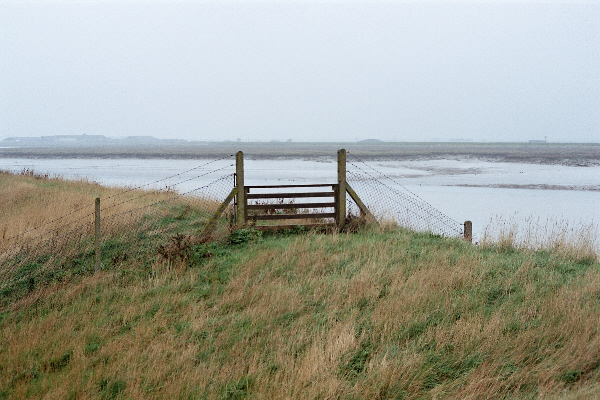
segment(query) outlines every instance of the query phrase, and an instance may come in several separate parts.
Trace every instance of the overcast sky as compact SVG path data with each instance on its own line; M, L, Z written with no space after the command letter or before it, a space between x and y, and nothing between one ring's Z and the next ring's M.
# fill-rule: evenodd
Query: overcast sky
M391 1L51 1L0 1L0 137L71 134L99 134L113 137L138 135L195 140L234 140L355 141L369 138L402 141L470 139L478 141L522 141L531 140L600 142L600 1L435 1L421 2Z

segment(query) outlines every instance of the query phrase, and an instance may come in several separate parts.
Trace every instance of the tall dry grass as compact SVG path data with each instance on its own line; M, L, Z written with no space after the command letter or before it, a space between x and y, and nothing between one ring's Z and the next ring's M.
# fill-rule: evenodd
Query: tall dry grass
M173 198L173 193L162 191L144 191L105 187L85 180L74 181L39 175L29 171L19 174L14 174L7 172L0 172L0 209L2 209L2 218L0 222L0 231L3 243L8 243L42 237L49 232L57 236L81 225L90 224L94 221L95 198L99 197L103 199L102 207L106 216L119 215L161 201Z
M92 234L95 215L95 198L101 198L101 220L102 234L109 237L134 226L139 220L150 215L155 218L167 215L169 206L174 205L182 208L180 218L185 218L186 209L199 208L205 209L209 213L214 211L223 199L185 197L171 190L146 190L106 187L83 180L74 181L45 175L39 175L28 169L19 174L0 171L0 207L2 214L0 221L0 230L2 237L0 241L0 252L17 249L24 246L33 249L52 238L51 246L60 247L61 241L68 241L73 232L80 236Z
M597 264L576 264L558 254L506 253L472 247L459 241L397 231L389 232L370 231L358 234L274 236L241 246L211 245L213 254L182 271L165 271L139 280L118 271L87 278L76 285L58 288L33 305L4 314L1 335L4 345L0 361L4 372L0 385L8 388L7 397L152 398L522 398L584 394L597 395L600 376L600 269Z
M600 266L594 259L571 256L569 252L521 249L517 246L473 246L461 240L408 232L388 223L381 227L366 226L358 234L246 235L192 246L185 268L160 268L154 246L143 246L137 232L115 238L127 245L121 249L140 259L133 263L115 263L98 275L82 274L79 278L44 286L0 309L0 398L121 398L144 399L181 398L236 399L357 398L372 399L595 398L600 394ZM184 219L172 218L167 224L184 223ZM134 247L147 252L131 253Z
M20 174L0 173L0 205L3 214L0 220L0 231L5 232L0 244L0 295L0 306L26 295L38 286L46 286L55 282L70 279L75 275L88 273L94 269L95 197L101 197L100 230L101 268L118 265L134 268L140 264L151 264L159 259L171 264L184 262L190 245L199 239L198 235L221 201L205 197L183 196L171 190L145 190L121 188L107 188L84 181L71 181L39 175L29 171Z
M592 259L597 260L600 243L597 234L597 227L593 222L577 224L569 221L553 217L549 217L545 219L529 217L519 222L515 217L507 218L496 216L490 220L484 231L480 244L484 246L497 246L504 249L511 249L550 250L571 257L582 259Z

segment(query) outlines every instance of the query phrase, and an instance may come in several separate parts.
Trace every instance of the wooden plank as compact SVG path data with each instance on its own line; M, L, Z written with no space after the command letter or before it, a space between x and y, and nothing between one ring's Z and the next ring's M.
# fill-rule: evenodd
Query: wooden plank
M95 273L99 273L101 270L101 229L100 225L101 221L100 210L101 212L100 203L100 198L95 198L95 236L94 240L95 248L95 270L94 268Z
M249 219L260 220L276 220L297 219L302 219L325 218L335 218L336 214L334 213L315 213L313 214L281 214L261 215L249 216Z
M347 182L346 184L346 189L348 193L358 206L362 214L363 214L368 218L372 220L376 220L372 214L364 204L356 193Z
M273 193L259 194L248 194L246 199L271 199L276 198L274 199L291 198L305 198L328 197L334 197L336 192L304 192L302 193L281 193L277 194Z
M341 148L338 152L338 187L336 201L337 199L336 220L339 228L342 229L345 223L346 213L346 173L347 175L346 166L346 150Z
M248 186L245 187L249 188L253 188L251 189L258 188L270 188L268 189L275 188L298 188L319 187L329 187L337 185L335 184L301 184L297 185L268 185Z
M249 192L248 188L244 186L243 191L244 189L244 203L245 201L244 208L244 220L245 222L248 221L248 211L247 207L248 203L248 192Z
M225 200L224 200L200 233L200 237L202 237L210 232L215 226L217 221L220 216L225 210L229 204L234 198L237 195L238 191L237 187L232 189L232 190Z
M291 224L269 225L255 225L254 228L260 230L269 230L288 229L292 229L298 227L302 227L311 229L318 228L329 228L337 226L335 223L321 224L317 223L315 224Z
M242 150L236 153L236 176L237 200L236 204L237 208L237 224L244 225L246 221L245 218L246 214L245 207L247 203L245 196L244 183L244 159Z
M465 221L464 224L464 231L463 235L465 240L469 242L472 242L472 222L470 221Z
M312 208L331 208L335 207L335 202L329 203L302 203L280 204L275 203L271 204L247 204L247 210L264 210L287 209Z

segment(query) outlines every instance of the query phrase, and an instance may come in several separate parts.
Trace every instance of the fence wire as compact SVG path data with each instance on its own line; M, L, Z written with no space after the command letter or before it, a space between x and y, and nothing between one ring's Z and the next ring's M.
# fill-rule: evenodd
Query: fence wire
M380 221L389 220L395 222L399 225L414 231L430 232L450 237L455 237L463 234L463 226L438 210L394 180L370 166L355 156L348 154L352 157L352 161L347 162L347 181L372 214ZM347 200L347 211L357 216L360 212L359 208L348 195Z
M146 203L132 208L129 202L122 202L108 206L101 214L101 229L103 235L112 236L126 232L135 232L143 235L147 238L152 237L157 243L167 241L175 235L185 235L193 240L202 230L223 201L232 190L234 182L234 174L227 174L203 186L181 193L168 190L155 192L141 199L137 198L135 204L140 204L140 199Z
M131 242L155 253L157 258L184 256L186 247L199 240L200 233L234 186L233 162L229 157L220 159L152 183L119 192L101 199L100 215L101 249L103 267L125 263L136 257L136 250ZM32 291L40 285L67 278L71 275L89 272L94 269L95 243L95 206L93 197L89 203L59 217L31 226L20 227L21 232L11 237L4 237L0 242L0 307ZM225 214L233 215L231 204ZM176 241L176 252L169 252ZM161 188L151 188L160 182ZM228 224L223 218L219 224Z
M101 199L100 210L101 251L103 267L126 266L137 258L146 261L148 252L156 254L156 258L172 259L186 256L185 248L201 240L200 233L235 185L233 154L150 183L120 191ZM95 243L95 203L91 198L89 203L78 206L72 211L45 221L43 217L37 224L15 228L21 232L5 239L6 230L0 243L0 307L30 292L40 285L67 278L71 275L89 272L94 269ZM370 211L380 221L390 219L402 226L415 231L428 231L447 236L458 236L462 234L462 225L445 215L398 183L357 158L347 163L347 181ZM350 196L346 196L348 214L360 215L360 211ZM220 228L228 228L229 218L220 218ZM234 205L229 205L225 213L233 218Z

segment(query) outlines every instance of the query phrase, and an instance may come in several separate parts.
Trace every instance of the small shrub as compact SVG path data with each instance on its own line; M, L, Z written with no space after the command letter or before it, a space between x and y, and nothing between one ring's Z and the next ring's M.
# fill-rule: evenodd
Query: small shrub
M232 400L244 399L248 398L248 393L251 388L253 384L253 379L245 377L231 385L227 385L223 399Z
M231 244L236 245L250 242L251 241L256 240L262 237L262 232L252 228L243 228L232 231L228 238L228 243Z
M191 243L191 238L185 235L177 234L170 239L170 243L166 245L157 245L157 253L165 260L169 262L173 262L179 260L184 261L188 260Z
M356 379L365 369L367 363L373 353L372 344L369 340L361 343L360 347L355 351L347 354L346 356L350 356L347 362L343 363L340 367L340 372L343 377L349 380Z
M89 356L96 352L100 347L101 346L97 343L89 343L85 345L84 350L84 354Z
M52 360L47 364L47 368L48 372L54 373L55 372L59 372L66 367L69 363L71 359L72 355L72 351L70 350L62 355L62 356L56 359Z
M84 348L84 355L89 356L93 354L100 349L101 345L101 343L100 338L95 335L90 335L87 340L87 342Z
M345 222L343 230L345 232L352 233L356 233L366 226L367 222L365 217L356 216L352 214L348 214L346 218L345 217Z
M126 382L123 380L116 380L111 385L109 380L104 378L99 381L99 391L102 395L102 399L115 399L121 392L125 390L126 386Z
M568 384L574 383L581 379L582 375L583 377L583 372L579 370L568 370L561 374L559 379L564 382Z

